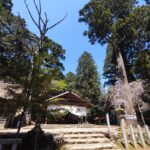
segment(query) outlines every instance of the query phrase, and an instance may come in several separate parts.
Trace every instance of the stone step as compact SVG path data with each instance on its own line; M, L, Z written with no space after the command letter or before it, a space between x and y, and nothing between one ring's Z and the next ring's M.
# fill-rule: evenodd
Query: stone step
M65 139L65 142L71 144L78 144L76 143L80 144L82 144L80 143L85 144L83 143L88 144L86 143L90 144L88 143L94 143L92 144L97 143L101 143L99 144L104 143L108 143L111 141L109 139L103 138L93 138L89 139Z
M91 143L93 144L66 144L65 146L65 150L100 150L113 149L117 149L117 146L115 144L111 143L104 144L106 143L100 144L95 144Z
M64 134L107 134L107 132L104 132L96 130L71 130L73 131L67 130L69 131L60 131Z
M96 134L98 133L92 134L88 134L90 133L86 134L85 133L83 134L64 134L64 138L66 139L67 138L102 138L106 136L103 134Z

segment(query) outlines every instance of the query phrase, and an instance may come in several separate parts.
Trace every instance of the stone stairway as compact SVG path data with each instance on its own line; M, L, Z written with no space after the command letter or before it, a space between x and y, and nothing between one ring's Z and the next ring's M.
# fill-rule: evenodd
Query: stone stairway
M61 150L120 150L117 145L115 145L113 141L106 136L108 132L108 130L107 126L104 125L104 126L89 124L74 124L76 125L70 124L66 125L50 124L44 124L46 125L42 125L42 129L43 129L45 133L49 133L55 135L55 137L61 137L64 139L65 143L62 147ZM119 128L117 127L112 127L113 132L115 132L115 129ZM24 130L25 131L29 130L27 126Z
M108 150L113 149L118 150L117 144L116 146L110 139L105 136L105 133L101 132L94 130L96 131L79 131L75 130L75 131L70 132L66 132L62 133L64 134L64 139L66 143L64 147L62 148L65 150Z

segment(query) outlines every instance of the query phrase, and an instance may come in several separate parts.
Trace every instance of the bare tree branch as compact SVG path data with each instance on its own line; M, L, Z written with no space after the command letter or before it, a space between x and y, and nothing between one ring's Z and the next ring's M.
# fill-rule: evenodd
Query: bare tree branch
M40 40L37 42L39 49L41 49L43 45L44 41L44 38L46 34L48 31L49 30L53 28L63 21L67 16L67 14L60 20L51 26L49 27L47 27L48 25L49 20L48 19L46 12L44 13L45 17L45 21L42 17L42 11L41 4L41 0L39 0L39 7L38 5L36 1L37 0L33 0L38 16L38 22L36 22L27 4L27 0L24 0L25 5L31 18L33 22L37 27L40 33L39 38L36 36L36 39Z
M27 0L24 0L25 5L32 20L37 27L39 29L40 29L38 24L33 17L31 12L26 1Z
M39 27L41 28L41 21L43 25L45 23L42 17L41 16L42 12L41 5L41 1L39 0L39 9L38 6L35 0L34 0L34 4L38 14L39 19L38 20Z
M39 10L40 14L42 13L41 2L41 0L39 0ZM40 18L43 24L44 24L44 21L42 17L40 16Z
M53 28L66 19L67 15L67 13L62 19L53 25L51 27L47 28L47 31Z
M36 0L33 0L35 7L37 11L39 19L38 17L38 25L41 30L41 18L40 20L41 16L41 13L35 1Z

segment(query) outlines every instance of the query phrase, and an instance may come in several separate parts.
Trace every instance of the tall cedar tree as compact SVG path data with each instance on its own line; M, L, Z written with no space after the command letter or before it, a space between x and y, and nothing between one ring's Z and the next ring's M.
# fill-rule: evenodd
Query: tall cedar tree
M103 71L104 71L103 75L107 81L105 81L105 86L115 85L115 84L119 77L119 73L117 67L116 55L115 54L111 45L109 44L107 48L105 61L104 64ZM138 50L134 50L130 51L130 48L127 52L127 50L122 53L124 62L125 62L125 66L128 78L128 81L131 82L136 80L136 77L134 73L135 73L134 70L135 61L137 57L136 55L137 51Z
M118 78L122 80L125 88L126 98L126 102L125 104L126 110L128 114L133 114L134 106L133 107L132 97L130 93L128 82L127 71L127 62L129 55L133 55L134 50L138 51L145 48L148 44L144 41L148 36L145 31L145 25L148 23L146 19L145 20L141 19L146 16L148 16L148 9L146 6L142 7L137 6L136 4L136 0L129 0L125 1L121 0L92 0L87 4L85 5L83 9L80 10L80 17L79 21L87 23L89 26L88 30L83 33L88 36L90 40L90 41L93 45L96 41L97 42L103 45L104 44L109 44L112 48L113 53L115 54L117 67L116 65L117 70ZM132 59L133 62L129 62L130 63L134 63L135 59Z
M137 8L133 13L132 19L136 19L134 23L137 27L138 33L135 29L136 34L138 35L137 38L131 40L129 37L124 41L122 42L122 46L124 50L122 54L125 56L123 56L125 63L126 61L125 66L127 73L129 81L130 82L135 81L133 80L139 79L146 80L144 86L145 91L143 95L144 100L149 102L150 93L149 92L149 82L150 84L149 77L150 76L149 72L150 64L149 66L150 61L149 57L150 57L150 31L150 8L149 3L147 0L147 4ZM118 77L116 65L117 63L115 60L115 54L110 44L109 44L107 48L106 59L105 58L104 71L104 76L107 80L104 85L114 85L115 81ZM130 28L134 28L133 24ZM134 15L137 13L139 15Z
M145 14L142 18L144 22L143 25L144 23L144 33L146 33L143 37L144 39L143 40L145 43L144 49L138 53L134 69L135 71L135 75L136 73L137 78L144 80L144 92L142 96L144 101L150 103L150 0L145 0L145 1L147 5L143 6L144 11L145 9Z
M97 66L95 64L94 60L91 55L87 52L84 52L79 59L77 68L76 79L76 90L78 91L82 98L86 99L91 102L92 105L93 103L93 108L91 110L90 114L89 114L92 119L93 119L97 116L102 112L102 107L100 107L100 100L103 100L101 99L100 98L101 94L101 90L100 85L101 87L100 80L97 70Z

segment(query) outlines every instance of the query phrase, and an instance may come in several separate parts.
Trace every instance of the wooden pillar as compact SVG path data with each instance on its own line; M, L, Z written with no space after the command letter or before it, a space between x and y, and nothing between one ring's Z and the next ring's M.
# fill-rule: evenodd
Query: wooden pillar
M17 150L17 145L19 144L13 144L12 146L12 150Z
M135 149L137 149L137 142L135 137L134 130L132 126L133 125L129 125L130 132L133 142Z
M143 135L141 128L141 126L140 125L136 126L138 127L138 131L141 139L141 143L144 149L146 147Z
M126 150L128 150L128 141L126 133L125 124L125 123L124 119L121 119L121 126L122 134L123 138L122 136L123 140L123 142Z
M110 123L109 114L107 112L106 117L106 119L108 130L109 135L111 135L111 130Z
M145 127L148 139L150 140L150 133L149 128L146 124Z

